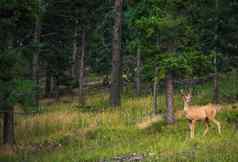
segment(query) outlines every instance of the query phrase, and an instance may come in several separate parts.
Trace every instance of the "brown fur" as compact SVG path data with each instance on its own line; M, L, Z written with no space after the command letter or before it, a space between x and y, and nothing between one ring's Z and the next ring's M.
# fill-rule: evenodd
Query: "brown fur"
M185 111L185 116L190 120L205 120L206 118L211 119L215 118L217 111L216 105L210 104L202 106L189 106L189 109Z
M218 129L219 135L221 132L221 128L220 124L215 118L217 113L220 109L220 106L218 105L210 104L202 106L191 106L189 105L191 101L192 97L191 92L186 95L182 94L183 99L184 103L184 109L185 117L189 120L190 136L192 138L194 137L195 125L197 121L203 121L205 125L206 129L205 128L204 134L205 136L208 132L208 128L209 129L208 125L210 121L216 124Z

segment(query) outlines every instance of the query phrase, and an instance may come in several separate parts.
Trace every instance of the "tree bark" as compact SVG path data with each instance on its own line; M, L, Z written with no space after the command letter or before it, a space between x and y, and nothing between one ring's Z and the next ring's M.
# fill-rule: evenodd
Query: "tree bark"
M174 92L173 91L174 87L173 89L173 78L171 73L168 73L166 76L165 85L166 83L165 87L166 85L166 101L167 109L166 120L168 124L171 124L175 122L174 110L173 99Z
M52 75L50 75L50 93L49 93L51 97L55 97L55 77Z
M216 22L217 20L215 27L215 33L214 37L215 45L215 50L214 48L215 52L214 65L214 73L215 73L213 81L214 82L213 85L213 103L218 104L219 102L219 92L218 77L217 61L217 55L218 49L217 51L218 41L218 22L219 24L218 20L219 22L218 15L218 0L215 1L216 17Z
M16 144L15 143L14 124L14 109L13 105L12 108L7 101L7 97L11 95L7 93L2 96L0 96L0 101L1 105L5 110L5 112L3 114L3 144L10 145ZM9 50L13 48L13 35L10 33L8 33L7 37L7 47Z
M58 74L55 78L54 89L55 99L58 101L60 98L60 88L59 90L60 82Z
M35 83L37 89L38 89L39 81L39 59L40 47L39 49L40 37L41 29L40 18L39 13L36 17L34 33L34 38L33 42L35 47L35 53L33 54L32 67L32 78ZM36 95L35 93L33 100L34 98L34 104L37 105L38 105L39 96L38 91L36 91ZM38 4L39 6L38 7L40 8L40 0L38 0L39 4Z
M121 104L121 39L122 21L122 14L123 0L115 0L115 5L114 3L115 10L115 14L113 31L112 50L112 64L111 83L111 94L110 98L111 100L111 104L113 107L120 106Z
M85 62L84 62L86 51L86 32L84 28L82 32L81 45L81 49L80 64L80 68L79 83L79 104L81 105L85 105L84 87L84 80L85 66Z
M14 128L15 130L14 125L14 108L12 107L8 107L6 111L5 113L4 111L3 124L3 144L10 145L16 144L15 143L15 137Z
M35 25L34 34L34 39L33 41L35 48L36 46L35 50L35 54L34 52L33 58L32 65L33 63L32 71L32 75L33 79L37 84L38 82L38 78L39 62L39 51L40 53L39 49L40 35L40 18L38 14L36 17Z
M140 77L141 69L141 51L139 47L138 46L137 53L137 61L136 76L136 95L139 96L141 95L141 75Z
M50 73L48 68L46 69L45 78L46 76L45 81L45 90L44 95L45 97L49 97L50 89Z
M79 53L78 42L78 20L75 20L74 34L73 43L73 47L72 62L73 62L72 65L72 78L77 81L77 79L79 72L78 70L79 66L79 60L78 62L79 58L78 53Z
M158 75L157 77L158 73L158 69L156 66L155 71L154 81L153 90L153 113L156 114L158 113Z
M219 102L219 87L218 76L217 71L214 76L213 83L213 103L218 104Z

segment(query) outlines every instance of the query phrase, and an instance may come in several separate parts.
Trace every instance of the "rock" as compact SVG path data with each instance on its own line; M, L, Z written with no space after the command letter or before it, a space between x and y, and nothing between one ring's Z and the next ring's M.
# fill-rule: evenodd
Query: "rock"
M138 161L136 162L144 160L144 156L143 155L139 155L135 153L133 153L133 154L125 156L121 156L115 157L112 159L118 162L135 162Z

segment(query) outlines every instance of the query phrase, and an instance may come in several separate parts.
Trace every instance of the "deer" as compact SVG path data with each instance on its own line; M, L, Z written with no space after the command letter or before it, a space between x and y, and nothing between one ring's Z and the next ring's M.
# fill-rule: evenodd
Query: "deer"
M184 104L184 111L185 117L189 120L190 138L194 138L195 126L196 122L199 121L203 121L205 125L205 129L203 135L204 136L208 133L209 127L209 122L213 122L217 127L219 135L220 133L221 135L221 127L220 122L215 119L217 112L222 108L218 105L212 104L210 103L206 105L201 106L195 105L190 105L192 98L192 93L190 89L186 95L181 89L181 93Z

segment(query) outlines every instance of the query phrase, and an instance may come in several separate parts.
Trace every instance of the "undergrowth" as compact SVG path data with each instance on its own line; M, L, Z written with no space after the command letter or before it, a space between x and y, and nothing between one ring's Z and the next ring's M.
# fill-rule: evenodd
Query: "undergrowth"
M82 107L78 106L76 100L67 102L61 101L49 105L42 103L41 113L29 116L16 115L16 134L17 148L14 154L8 155L0 155L0 162L55 162L100 161L111 162L115 157L138 156L142 156L144 161L165 161L169 162L182 161L194 161L201 162L205 161L228 162L236 162L238 158L238 103L232 99L233 102L222 102L222 111L218 114L217 119L222 123L222 133L220 136L217 132L216 126L211 123L209 131L207 136L203 137L204 126L200 121L197 125L194 139L190 139L187 120L180 117L174 125L167 125L164 121L158 122L145 129L137 129L136 124L151 115L152 96L132 97L129 96L123 97L122 106L115 108L111 108L108 103L108 95L104 93L88 96L86 107ZM196 87L200 94L195 94L193 100L193 104L207 104L211 99L211 89L209 85L202 87ZM161 93L158 98L159 104L159 112L165 113L165 104L164 97ZM183 106L180 95L178 93L175 97L175 110L182 110ZM228 96L228 91L224 90ZM229 85L221 83L224 86Z

